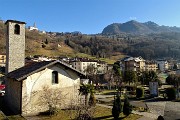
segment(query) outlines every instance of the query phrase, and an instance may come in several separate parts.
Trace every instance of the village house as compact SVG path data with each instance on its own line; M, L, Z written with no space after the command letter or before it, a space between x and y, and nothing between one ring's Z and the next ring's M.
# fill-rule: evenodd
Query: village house
M121 60L120 61L120 67L122 71L130 71L128 70L133 71L137 71L138 72L145 71L145 60L141 57L126 57Z
M4 21L0 19L0 23L4 23Z
M107 63L103 61L97 61L97 74L105 74L107 71Z
M168 70L169 67L167 66L169 66L167 61L165 60L157 60L156 63L158 67L159 70L163 72L167 70Z
M23 22L12 20L7 20L5 24L6 24L7 28L6 51L6 77L5 82L6 88L5 99L6 103L12 111L16 114L20 114L25 116L30 115L38 114L44 112L48 110L52 107L52 103L54 100L52 96L53 94L58 100L62 100L60 105L57 106L62 108L67 107L71 104L78 101L77 96L78 98L80 84L80 80L85 74L71 67L63 62L59 61L46 61L30 63L25 66L25 22ZM59 91L56 97L55 90ZM51 90L52 94L49 94L49 90ZM47 97L43 97L44 94ZM50 100L49 102L46 100Z
M5 67L6 61L6 54L2 53L0 55L0 67Z

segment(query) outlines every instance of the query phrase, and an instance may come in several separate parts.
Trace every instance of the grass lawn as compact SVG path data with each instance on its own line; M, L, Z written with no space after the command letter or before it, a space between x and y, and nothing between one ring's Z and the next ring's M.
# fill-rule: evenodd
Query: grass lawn
M0 120L5 120L6 119L0 111Z
M96 105L93 117L93 120L113 120L112 113L111 114L111 109L103 107L97 106ZM71 111L71 112L68 110L61 110L57 115L57 116L48 117L44 116L39 117L43 120L66 120L75 119L75 111ZM141 116L134 114L130 114L129 116L125 117L127 116L124 116L121 112L120 119L125 120L135 120L141 117ZM71 116L72 118L69 117Z
M106 95L113 95L118 91L114 90L103 90L99 93L101 94ZM97 92L98 94L98 91Z
M114 120L113 115L112 117L111 109L106 108L98 106L97 105L94 117L94 120ZM123 115L123 113L121 113L119 119L120 120L136 120L142 116L140 116L135 114L131 114L128 116Z
M19 115L14 115L6 117L9 119L7 120L26 120L26 119Z

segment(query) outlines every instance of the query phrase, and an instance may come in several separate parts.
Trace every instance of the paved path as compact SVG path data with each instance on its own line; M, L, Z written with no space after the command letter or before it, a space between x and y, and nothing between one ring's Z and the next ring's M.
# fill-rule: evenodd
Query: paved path
M149 110L151 113L156 115L159 116L159 115L164 116L164 112L166 104L166 102L162 101L158 101L154 102L146 102L147 106L148 106Z
M135 114L143 115L143 117L138 120L148 120L157 119L159 115L163 116L165 120L180 120L180 102L163 101L158 101L158 99L154 98L152 99L146 100L145 102L139 101L130 101L130 104L134 105L132 106L140 107L144 107L145 109L146 105L147 105L149 109L149 112L143 112L133 111L134 115ZM99 99L99 100L108 102L111 100L106 98L113 97L112 95L97 95L97 99ZM107 106L109 107L107 108L112 108L112 106ZM106 107L108 107L105 105L100 105Z
M157 120L155 119L143 116L140 118L136 120Z
M180 102L167 102L165 107L164 116L165 120L180 120Z

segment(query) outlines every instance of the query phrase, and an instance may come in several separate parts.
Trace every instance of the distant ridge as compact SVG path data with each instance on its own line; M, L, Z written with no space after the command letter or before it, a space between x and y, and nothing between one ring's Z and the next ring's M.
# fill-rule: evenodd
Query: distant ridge
M147 34L154 33L171 32L180 32L180 27L173 27L165 26L161 26L151 21L150 21L143 23L133 20L129 21L125 23L114 23L109 25L103 29L102 34L117 34L124 33L141 34Z

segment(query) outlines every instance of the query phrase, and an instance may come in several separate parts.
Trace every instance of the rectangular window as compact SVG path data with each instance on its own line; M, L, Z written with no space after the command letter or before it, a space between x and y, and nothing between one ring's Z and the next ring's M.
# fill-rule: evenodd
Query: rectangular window
M52 84L58 84L58 72L57 71L53 71L52 74Z

